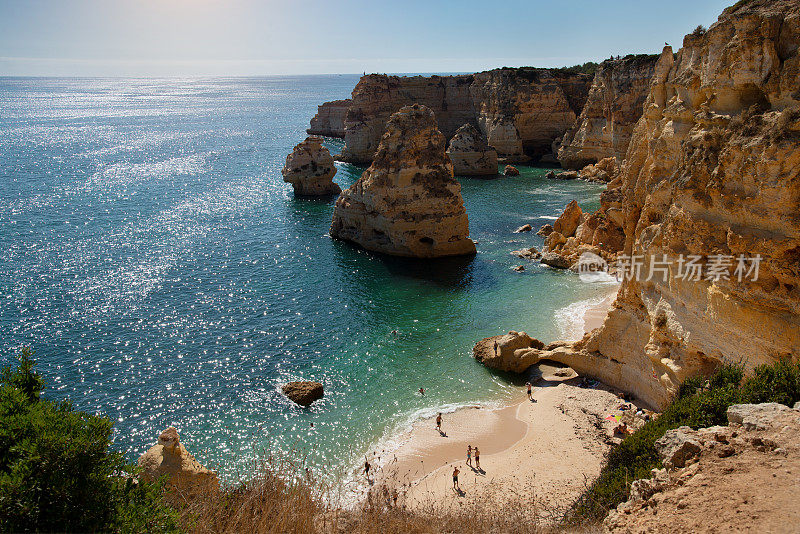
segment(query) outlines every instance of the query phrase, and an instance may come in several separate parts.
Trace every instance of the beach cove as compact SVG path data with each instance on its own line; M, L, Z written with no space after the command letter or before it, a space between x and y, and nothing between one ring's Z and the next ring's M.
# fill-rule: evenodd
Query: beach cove
M469 260L436 260L435 265L374 255L328 238L333 202L295 199L279 173L287 154L302 138L319 101L348 95L358 77L323 76L232 79L140 80L4 80L0 93L6 104L0 134L10 180L0 185L0 260L4 274L0 295L4 355L23 345L32 346L55 398L70 398L79 409L108 414L115 424L115 444L135 460L163 429L173 425L196 456L230 482L247 473L251 460L265 450L304 455L313 469L321 468L330 483L350 478L352 466L376 445L402 433L415 421L467 405L506 405L520 388L474 361L470 350L477 339L520 328L545 341L569 337L583 313L578 309L604 295L608 286L581 283L577 276L513 256L510 252L543 243L539 235L513 233L519 225L552 223L572 198L587 210L596 210L602 185L575 180L567 182L545 179L548 168L519 165L520 177L491 179L459 178L478 254ZM308 409L297 408L280 393L281 383L306 378L324 383L327 396ZM337 162L337 183L348 188L365 167ZM325 140L332 153L341 151L341 140Z

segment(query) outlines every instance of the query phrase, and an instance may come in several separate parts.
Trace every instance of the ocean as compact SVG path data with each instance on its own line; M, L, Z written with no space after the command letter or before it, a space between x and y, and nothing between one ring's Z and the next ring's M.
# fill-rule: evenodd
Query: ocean
M573 197L585 209L596 209L602 185L544 179L547 169L520 166L521 177L493 179L459 178L478 254L473 258L420 261L379 256L328 238L334 200L296 200L280 173L287 154L302 140L319 103L349 96L358 75L239 78L120 79L0 78L0 360L7 365L22 346L31 346L47 381L47 397L72 400L78 409L107 415L114 423L114 445L133 460L153 444L162 429L175 425L188 449L228 481L247 476L251 459L269 452L302 457L332 482L347 476L360 457L422 417L474 403L497 404L519 394L514 378L493 373L474 361L470 352L477 339L519 329L545 341L576 335L576 315L607 292L608 286L581 283L576 276L511 256L510 251L543 243L534 233L514 234L516 226L552 222ZM295 379L319 380L325 385L326 396L307 410L294 405L279 393L280 384ZM365 168L339 163L335 182L349 187ZM332 153L340 151L342 140L327 140ZM525 263L522 274L511 269Z

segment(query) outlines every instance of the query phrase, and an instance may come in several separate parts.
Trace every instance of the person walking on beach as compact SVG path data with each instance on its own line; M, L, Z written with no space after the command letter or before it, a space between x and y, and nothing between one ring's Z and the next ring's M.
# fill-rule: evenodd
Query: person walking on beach
M436 418L436 426L437 430L441 433L442 432L441 428L442 420L442 416L441 412L439 412Z
M478 470L481 470L480 461L480 452L477 446L474 449L474 451L476 467Z
M460 489L458 481L458 476L460 472L460 471L456 465L454 468L454 470L452 475L453 479L453 487L456 491L460 492Z
M529 382L526 383L527 391L527 396L529 400L532 400L532 384Z
M369 480L370 474L369 476L370 466L371 468L369 461L368 463L368 459L365 456L364 472L367 479Z
M472 463L471 459L472 453L472 449L471 445L468 445L467 454L467 460L466 462L468 466L472 467Z

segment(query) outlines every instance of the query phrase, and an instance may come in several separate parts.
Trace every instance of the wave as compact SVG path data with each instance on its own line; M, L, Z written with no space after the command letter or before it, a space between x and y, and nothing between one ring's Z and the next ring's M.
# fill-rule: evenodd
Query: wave
M615 294L617 289L618 283L611 276L608 280L595 282L614 289L600 295L572 303L558 310L553 314L560 334L559 339L570 341L576 341L581 339L585 333L586 325L586 316L587 312Z

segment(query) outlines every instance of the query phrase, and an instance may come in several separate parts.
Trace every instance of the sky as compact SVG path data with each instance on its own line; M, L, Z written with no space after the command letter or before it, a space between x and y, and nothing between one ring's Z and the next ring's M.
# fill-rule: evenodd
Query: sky
M394 73L415 72L426 73L473 72L503 66L566 66L631 53L659 53L666 41L677 51L684 36L700 24L709 26L732 0L548 0L469 0L451 1L429 0L293 0L0 0L0 76L123 76L260 75L389 72Z

